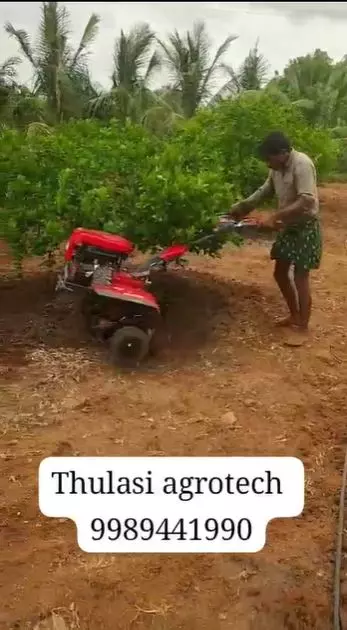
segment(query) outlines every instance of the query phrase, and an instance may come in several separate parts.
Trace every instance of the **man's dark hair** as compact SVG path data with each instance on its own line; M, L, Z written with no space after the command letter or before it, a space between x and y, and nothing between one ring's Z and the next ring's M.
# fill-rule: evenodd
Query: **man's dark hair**
M292 148L289 139L281 132L272 132L263 140L259 148L259 153L261 158L267 158L270 156L276 156L284 152L290 152Z

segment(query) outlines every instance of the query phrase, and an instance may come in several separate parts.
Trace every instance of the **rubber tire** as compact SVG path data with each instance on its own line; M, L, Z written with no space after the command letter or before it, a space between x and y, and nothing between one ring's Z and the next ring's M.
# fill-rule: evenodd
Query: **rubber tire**
M121 367L135 367L139 365L149 353L150 347L150 339L148 334L140 328L133 326L125 326L115 331L111 336L109 340L109 345L113 363ZM136 340L139 344L139 350L136 357L124 357L121 352L121 349L128 337L129 340Z

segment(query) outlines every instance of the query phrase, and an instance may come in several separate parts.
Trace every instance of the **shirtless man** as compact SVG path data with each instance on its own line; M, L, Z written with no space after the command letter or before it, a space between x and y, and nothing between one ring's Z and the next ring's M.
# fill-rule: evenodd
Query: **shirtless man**
M260 147L260 156L267 164L270 170L266 182L251 196L233 206L226 217L239 220L243 219L263 201L275 195L278 199L278 210L264 223L269 227L280 230L271 250L271 259L275 261L274 277L289 309L289 316L277 324L288 326L299 332L307 332L311 314L312 302L310 287L310 271L319 268L322 254L322 240L319 213L319 204L314 164L308 156L293 149L288 139L281 132L274 132L266 137ZM289 271L292 266L294 270L294 281L290 278Z

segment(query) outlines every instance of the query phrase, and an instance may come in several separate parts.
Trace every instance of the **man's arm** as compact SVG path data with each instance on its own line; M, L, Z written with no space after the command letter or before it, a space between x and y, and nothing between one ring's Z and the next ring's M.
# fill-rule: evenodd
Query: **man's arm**
M298 166L295 172L295 177L297 192L297 200L282 210L277 212L274 218L278 221L288 224L296 220L311 211L315 204L317 192L316 189L316 175L314 165L309 161L302 161Z
M241 220L244 218L261 203L268 198L272 197L274 193L274 189L272 177L270 173L267 179L263 185L251 195L247 198L237 203L233 206L227 216Z

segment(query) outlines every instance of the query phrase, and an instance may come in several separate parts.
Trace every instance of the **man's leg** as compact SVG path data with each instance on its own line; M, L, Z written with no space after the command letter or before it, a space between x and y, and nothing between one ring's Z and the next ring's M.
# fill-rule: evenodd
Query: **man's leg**
M300 316L299 325L303 330L307 330L309 323L311 315L312 305L312 300L310 286L310 282L309 271L297 270L299 269L295 268L294 275L294 279L299 301L299 310Z
M291 264L287 261L275 260L274 278L285 300L289 310L290 316L284 320L279 322L280 325L300 325L300 317L298 296L296 292L296 288L293 284L289 274Z

